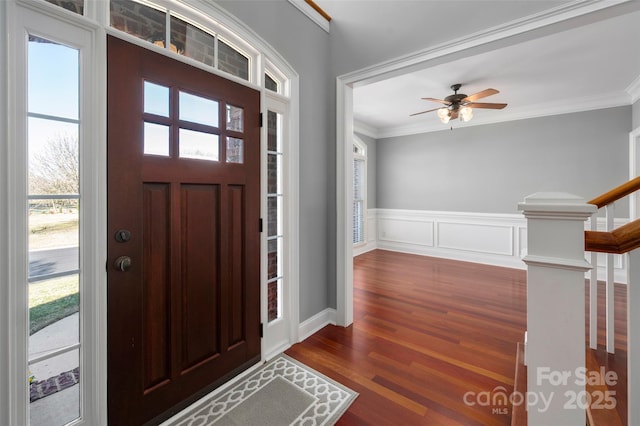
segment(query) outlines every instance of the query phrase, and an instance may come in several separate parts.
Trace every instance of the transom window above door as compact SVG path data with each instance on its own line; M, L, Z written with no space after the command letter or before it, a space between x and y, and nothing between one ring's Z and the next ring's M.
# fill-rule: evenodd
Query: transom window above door
M247 81L257 83L252 71L257 53L230 37L226 37L187 18L180 15L174 11L153 3L147 2L142 3L134 0L110 0L110 23L112 27L156 45Z
M268 60L260 60L259 52L228 28L210 19L203 13L193 13L195 9L184 4L168 0L110 0L106 2L94 2L98 8L108 8L108 23L110 27L222 72L288 97L290 89L287 77ZM96 18L96 6L87 7L88 0L43 0L58 7L92 19ZM264 66L259 65L264 61Z

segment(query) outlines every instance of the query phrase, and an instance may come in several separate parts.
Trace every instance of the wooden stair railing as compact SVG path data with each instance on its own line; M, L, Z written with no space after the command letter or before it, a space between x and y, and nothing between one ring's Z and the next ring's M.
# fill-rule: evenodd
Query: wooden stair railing
M600 208L607 206L607 232L597 231L597 213L591 217L591 230L585 231L585 251L592 252L592 263L595 267L596 256L594 252L608 253L607 268L612 266L612 254L622 254L629 253L627 266L629 279L627 290L627 350L628 358L626 375L627 383L627 424L632 425L640 424L640 408L632 402L640 393L640 378L635 377L636 365L640 360L640 346L638 342L640 335L636 327L640 326L637 310L640 306L640 299L637 286L640 285L637 278L640 274L640 253L634 250L640 247L640 218L617 228L613 230L613 203L628 195L640 190L640 177L637 177L588 202ZM614 338L613 287L613 271L607 271L606 294L607 301L606 306L607 352L612 353L615 347ZM597 286L597 271L592 271L590 282L592 295ZM599 422L597 418L600 414L588 410L589 420L591 425ZM596 327L591 324L591 348L597 341ZM620 424L617 419L604 418L602 424ZM592 298L590 310L598 310L594 302L596 298ZM590 323L594 320L598 313L592 312ZM597 368L596 363L586 367Z
M640 219L638 219L610 232L594 231L585 231L585 250L587 251L620 254L626 253L640 247ZM595 198L588 202L600 208L609 205L634 192L640 190L640 177L636 177L606 193Z
M585 231L585 251L610 253L617 254L623 254L640 247L640 218L609 232L599 231Z

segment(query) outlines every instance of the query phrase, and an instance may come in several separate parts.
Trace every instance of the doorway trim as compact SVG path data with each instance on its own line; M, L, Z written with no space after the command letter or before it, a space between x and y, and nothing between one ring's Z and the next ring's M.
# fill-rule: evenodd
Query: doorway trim
M575 18L612 8L629 1L619 0L612 2L580 0L556 7L426 49L336 77L336 286L337 324L346 327L353 323L353 261L351 207L353 203L351 190L353 177L351 167L353 156L351 143L354 125L353 106L353 89L404 74L433 66L439 62L452 60L476 54L486 50L537 38L546 34L550 31L561 31L581 24L571 21ZM593 19L605 19L599 15ZM555 24L553 29L547 28Z

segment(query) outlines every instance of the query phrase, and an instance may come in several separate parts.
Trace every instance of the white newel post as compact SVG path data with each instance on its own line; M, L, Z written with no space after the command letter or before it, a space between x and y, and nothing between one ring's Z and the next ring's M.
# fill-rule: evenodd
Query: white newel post
M584 426L586 422L585 399L585 385L580 383L580 369L585 368L585 274L592 266L585 260L584 241L584 223L596 210L596 206L588 204L581 198L567 193L537 193L527 197L518 206L527 219L527 253L523 260L527 265L527 386L528 424L532 426L545 425Z

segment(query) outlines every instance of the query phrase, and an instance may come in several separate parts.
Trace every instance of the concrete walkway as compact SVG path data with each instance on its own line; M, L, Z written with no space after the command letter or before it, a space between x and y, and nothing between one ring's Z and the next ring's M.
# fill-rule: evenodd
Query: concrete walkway
M29 357L34 358L50 351L78 343L79 339L79 314L75 313L46 327L30 336L29 341ZM35 380L44 380L48 378L73 369L79 366L79 350L77 349L34 364L30 366L31 374L35 375Z
M36 426L56 426L66 424L79 416L79 384L39 399L30 404L30 424ZM46 327L30 336L29 341L29 353L30 359L57 349L79 343L79 314L75 313ZM79 349L32 364L29 368L31 373L35 376L35 381L42 381L74 369L79 366Z

